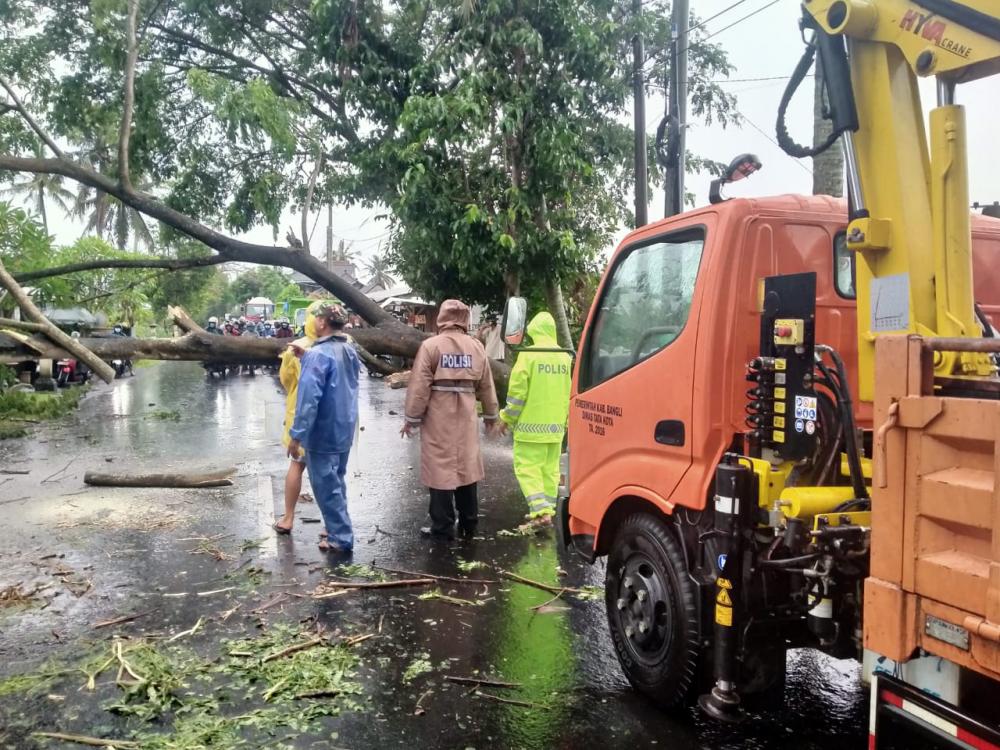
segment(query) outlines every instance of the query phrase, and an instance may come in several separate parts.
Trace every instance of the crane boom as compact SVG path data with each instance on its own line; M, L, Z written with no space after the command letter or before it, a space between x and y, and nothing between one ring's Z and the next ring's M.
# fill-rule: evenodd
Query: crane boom
M955 103L955 84L1000 73L1000 16L989 0L920 0L812 0L802 3L807 17L813 21L819 34L842 35L848 39L849 81L829 82L849 89L857 110L856 130L844 134L851 214L847 237L848 247L860 255L857 271L859 358L859 397L868 402L873 398L875 336L889 332L911 332L929 336L972 337L981 335L974 308L964 107ZM942 375L989 375L989 361L983 354L938 353L935 370ZM931 112L927 139L917 79L931 76L937 77L938 106Z

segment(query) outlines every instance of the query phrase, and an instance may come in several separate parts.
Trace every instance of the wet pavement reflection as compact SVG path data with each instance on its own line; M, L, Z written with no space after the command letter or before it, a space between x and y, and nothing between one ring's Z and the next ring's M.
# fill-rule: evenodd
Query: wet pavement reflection
M269 527L281 502L285 461L279 439L284 398L270 373L211 380L197 364L163 363L137 370L135 377L91 389L77 413L63 423L39 426L29 439L0 443L0 467L31 472L0 478L0 586L48 584L42 605L0 610L0 748L55 747L30 735L38 730L129 736L135 725L104 711L107 693L82 691L78 680L58 685L58 695L5 691L3 679L67 660L108 642L116 632L133 637L177 634L203 619L204 627L189 640L203 651L241 633L313 618L332 632L375 634L359 647L364 698L358 708L324 719L322 735L283 733L280 747L576 748L604 747L848 749L866 746L866 700L857 665L809 652L790 653L784 706L756 713L736 729L712 724L692 710L664 714L630 689L619 668L607 633L603 601L577 601L507 581L497 586L440 585L441 593L475 602L465 606L417 597L420 591L404 589L366 590L322 601L303 596L342 571L316 547L319 513L314 503L300 503L293 535L277 539ZM358 541L351 563L458 577L495 578L500 569L552 585L602 585L603 563L589 566L556 551L553 537L497 536L519 524L525 510L510 468L510 443L497 440L484 444L487 478L481 489L481 539L453 546L438 546L418 536L428 503L418 480L419 444L398 437L404 392L389 389L382 380L364 380L361 395L362 430L349 467L350 508ZM194 470L235 466L234 486L204 490L88 488L82 482L84 471ZM494 693L517 704L477 695L473 687L445 682L444 675L479 675L520 683L520 689ZM95 624L135 612L151 613L122 626L94 629ZM290 595L282 604L254 614L253 609L282 591ZM490 567L467 574L460 565L480 560ZM429 668L414 676L417 662Z

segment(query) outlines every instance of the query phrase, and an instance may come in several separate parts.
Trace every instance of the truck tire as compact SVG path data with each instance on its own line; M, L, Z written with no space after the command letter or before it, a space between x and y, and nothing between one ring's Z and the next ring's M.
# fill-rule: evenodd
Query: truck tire
M688 574L684 555L679 543L663 520L649 513L638 513L628 517L620 528L610 550L606 574L605 601L612 639L622 668L633 687L665 708L673 708L689 701L695 686L701 645L699 620L700 610L697 589Z

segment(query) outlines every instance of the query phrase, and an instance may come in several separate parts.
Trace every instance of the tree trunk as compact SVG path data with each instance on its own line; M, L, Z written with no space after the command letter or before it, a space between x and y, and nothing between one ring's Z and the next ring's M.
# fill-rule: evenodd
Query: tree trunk
M39 185L38 205L40 214L42 221L45 234L49 237L49 227L47 219L47 213L45 203L44 188Z
M844 159L841 144L837 143L818 156L813 157L813 194L818 195L822 194L839 197L843 196L843 183ZM823 116L824 106L824 98L821 62L817 55L816 64L814 110L814 146L824 142L832 131L832 122Z
M564 301L561 286L557 281L551 281L546 284L546 298L549 309L555 320L558 340L560 346L569 349L573 349L573 342L570 330Z

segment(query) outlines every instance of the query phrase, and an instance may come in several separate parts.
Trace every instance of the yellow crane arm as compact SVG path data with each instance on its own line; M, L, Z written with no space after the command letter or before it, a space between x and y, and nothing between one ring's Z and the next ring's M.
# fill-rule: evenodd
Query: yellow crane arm
M920 0L805 0L802 7L822 34L846 36L851 88L857 111L857 131L844 133L851 214L848 227L848 247L858 253L857 276L860 399L869 401L873 398L874 340L882 332L906 332L953 337L980 336L974 306L964 108L954 102L956 84L1000 73L1000 16L995 0ZM988 375L991 367L983 354L940 354L934 365L940 375ZM931 113L927 140L917 79L931 76L937 76L938 105Z

